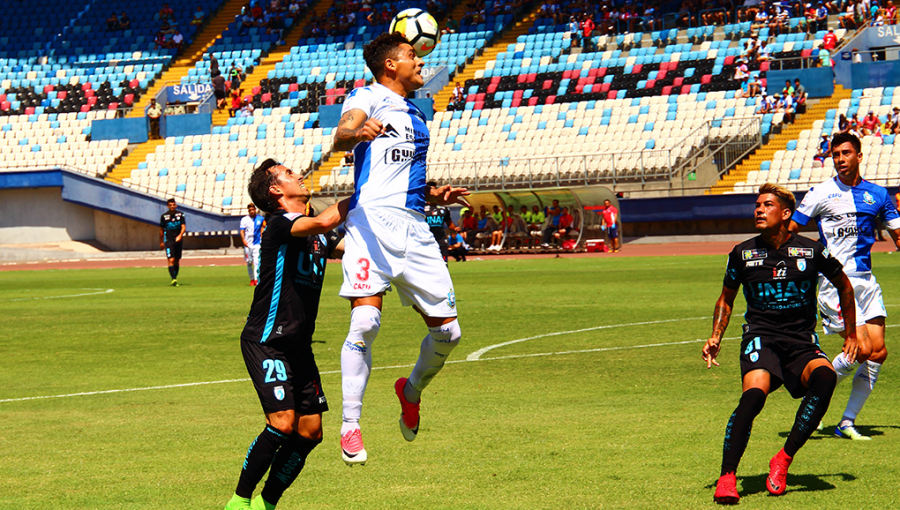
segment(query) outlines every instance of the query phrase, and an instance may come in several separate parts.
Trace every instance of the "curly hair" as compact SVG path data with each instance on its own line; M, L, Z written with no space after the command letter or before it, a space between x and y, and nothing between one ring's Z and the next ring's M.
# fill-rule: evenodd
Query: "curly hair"
M279 208L277 201L269 194L269 188L277 183L275 174L268 170L281 164L275 160L270 158L264 161L252 172L248 186L248 192L254 204L261 210L270 214Z
M367 44L364 48L363 56L367 66L377 80L384 74L384 65L386 60L395 56L397 50L401 44L409 44L408 39L397 31L393 33L385 33L380 35Z

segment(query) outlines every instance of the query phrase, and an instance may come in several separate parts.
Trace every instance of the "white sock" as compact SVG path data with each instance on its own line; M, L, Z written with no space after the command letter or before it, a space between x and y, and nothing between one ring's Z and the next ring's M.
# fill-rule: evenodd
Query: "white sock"
M377 335L380 327L381 312L375 306L358 306L351 311L351 319L350 330L341 350L341 363L343 404L343 424L341 430L341 436L348 431L359 427L359 421L361 417L362 403L372 364L371 346Z
M459 324L456 319L451 322L435 328L429 328L429 334L423 339L420 349L420 355L404 389L404 396L410 403L419 403L422 392L441 369L449 355L460 341L461 335Z
M255 265L251 262L247 264L247 266L248 274L250 279L252 280L256 279L255 274L256 276Z
M856 421L855 420L871 393L878 378L882 364L869 361L859 367L853 379L852 388L846 409L842 416L844 420Z
M845 354L841 352L833 359L833 367L837 375L837 382L839 383L848 376L854 373L854 372L860 365L859 361L854 361L851 365L848 361Z

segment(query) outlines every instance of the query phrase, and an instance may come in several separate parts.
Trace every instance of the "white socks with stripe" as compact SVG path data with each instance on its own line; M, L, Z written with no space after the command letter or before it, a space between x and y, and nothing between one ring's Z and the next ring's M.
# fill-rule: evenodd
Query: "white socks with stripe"
M365 305L353 308L351 312L351 319L350 330L341 350L341 363L343 404L343 423L341 429L342 436L349 431L359 428L359 421L361 416L362 402L372 365L371 346L377 336L380 326L381 311L377 307Z
M882 365L871 361L867 361L858 368L853 379L852 388L846 409L843 415L843 420L854 421L869 397L879 376Z
M404 389L404 396L411 404L420 402L421 393L443 366L447 358L460 341L461 333L458 320L453 321L438 327L429 327L429 334L423 339L418 360L409 377L409 382Z

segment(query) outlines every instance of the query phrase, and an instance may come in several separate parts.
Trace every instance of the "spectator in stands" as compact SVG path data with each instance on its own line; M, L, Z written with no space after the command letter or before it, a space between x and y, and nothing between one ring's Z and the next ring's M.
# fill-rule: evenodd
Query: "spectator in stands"
M782 95L785 97L789 96L793 96L795 90L793 86L792 85L790 80L786 80L785 85L785 86L782 90Z
M804 86L800 82L799 78L794 80L794 102L796 106L797 113L805 113L806 107L807 93Z
M893 107L893 112L889 120L891 124L892 134L900 134L900 107Z
M576 19L575 16L571 16L567 25L567 34L571 40L571 47L579 47L579 24Z
M460 82L457 82L453 90L451 99L451 103L452 109L457 110L463 110L465 106L465 92Z
M861 131L864 136L875 134L881 127L881 123L879 119L871 109L866 116L862 121L861 126Z
M832 52L836 48L837 44L837 38L834 33L833 29L828 29L828 32L824 35L823 39L822 48Z
M226 81L224 76L220 75L212 79L213 90L216 101L217 109L224 109L226 104Z
M170 7L168 3L164 3L162 7L158 13L158 21L162 22L173 19L174 15L174 11Z
M856 30L856 24L854 20L855 14L855 7L852 1L846 4L846 9L844 13L839 17L839 23L842 28L849 30Z
M164 48L166 44L166 40L165 35L162 31L157 31L156 35L155 33L154 43L157 49Z
M151 98L149 106L146 112L146 114L149 120L150 130L150 138L155 140L160 138L160 131L159 127L160 123L160 119L163 114L163 110L157 103L155 98Z
M850 119L850 123L849 132L858 138L862 138L863 136L861 132L861 124L858 118L858 114L854 113Z
M844 114L840 114L838 122L838 129L840 133L848 133L850 130L850 123Z
M209 53L210 65L210 75L212 79L221 74L218 61L214 54Z
M441 32L445 34L450 34L458 32L460 28L459 22L453 18L452 13L448 18L445 24L445 29Z
M748 78L748 67L745 58L740 58L737 62L735 68L734 81L740 81Z
M239 115L241 117L252 117L254 109L251 103L249 98L244 98L242 104Z
M129 30L131 27L131 22L126 12L123 11L119 18L119 30Z
M766 115L764 114L774 113L773 97L762 97L760 104L756 112L757 114Z
M235 117L241 109L242 103L242 99L243 89L233 88L231 90L231 108L229 112L231 117Z
M582 20L581 25L582 36L584 52L587 53L593 51L593 45L592 36L595 25L589 14L585 13Z
M242 68L238 62L234 62L228 71L228 76L230 80L232 89L239 88L241 84L247 78Z
M458 262L465 262L468 251L468 246L462 234L458 232L456 233L451 233L448 239L448 245L449 255L453 257ZM470 213L472 211L466 211Z
M760 44L757 57L757 61L762 62L769 61L771 58L771 48L764 39Z
M822 133L816 153L814 157L814 162L816 162L818 166L822 166L825 160L831 157L830 142L827 133Z
M760 43L758 39L758 35L754 32L747 41L745 45L744 52L745 61L750 63L754 63L758 60Z
M784 94L781 98L779 108L783 111L784 115L783 119L785 124L791 124L794 122L795 106L793 96L790 94ZM792 86L790 90L793 90Z
M201 6L197 6L195 13L191 22L192 25L201 25L205 17L205 14Z
M171 44L170 48L175 48L180 49L182 45L183 41L183 36L180 32L176 30L172 37Z
M119 30L119 20L116 14L112 13L108 19L107 17L106 23L106 27L107 31L115 31Z
M816 8L815 13L815 22L813 26L811 26L809 32L811 33L815 33L820 30L825 30L827 27L827 20L829 13L827 8L822 1L819 1Z
M750 77L748 80L748 97L755 97L761 94L761 81L759 78L759 74L755 72L750 73Z

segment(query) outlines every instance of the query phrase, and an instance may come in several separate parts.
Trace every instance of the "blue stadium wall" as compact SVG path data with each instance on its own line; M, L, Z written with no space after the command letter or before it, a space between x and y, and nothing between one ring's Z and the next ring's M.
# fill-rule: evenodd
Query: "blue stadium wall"
M13 244L93 240L113 250L158 250L159 218L166 209L165 198L149 195L105 181L65 170L52 170L0 173L0 244ZM235 230L239 229L239 219L185 206L178 206L186 215L188 232L202 232ZM230 244L231 240L226 238L188 238L187 248L207 248Z

